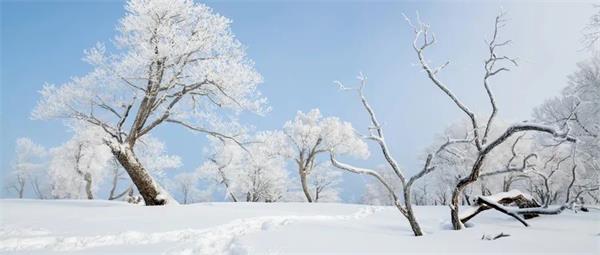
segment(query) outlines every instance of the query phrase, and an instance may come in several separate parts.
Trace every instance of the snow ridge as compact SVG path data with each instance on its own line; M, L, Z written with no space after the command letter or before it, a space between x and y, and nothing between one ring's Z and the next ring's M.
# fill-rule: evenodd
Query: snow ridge
M370 206L362 208L353 214L345 215L281 216L271 216L237 219L225 224L205 229L188 229L150 233L135 231L129 231L117 234L86 236L52 236L12 237L0 240L0 251L45 250L66 251L81 250L95 247L134 244L139 245L173 242L185 242L185 244L173 248L164 253L172 254L247 254L246 248L237 243L238 238L247 234L263 231L301 221L324 221L347 220L357 220L370 216L383 208Z

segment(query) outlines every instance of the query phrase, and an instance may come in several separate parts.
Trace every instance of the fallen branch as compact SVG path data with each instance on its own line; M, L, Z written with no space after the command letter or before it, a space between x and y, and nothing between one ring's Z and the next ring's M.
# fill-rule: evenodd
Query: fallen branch
M488 203L494 203L503 206L515 205L520 208L535 208L540 207L540 204L535 201L532 197L517 190L511 190L511 191L499 193L494 195L488 196L481 196L477 198L474 205L471 210L467 210L462 214L461 221L463 224L465 223L478 214L483 211L491 209L497 209L492 206ZM534 213L524 213L523 217L527 219L539 216ZM481 197L484 200L480 200Z
M502 231L501 233L493 237L485 235L485 233L482 237L481 240L494 240L504 237L508 237L511 235L507 234L504 234Z
M564 210L568 208L573 208L575 202L568 203L555 208L543 208L530 196L523 193L517 190L512 190L508 192L499 193L491 196L478 196L472 210L466 210L461 218L461 222L464 224L481 212L486 210L493 209L513 217L527 227L529 224L524 220L542 215L554 215L559 214ZM510 206L512 205L516 205L518 207Z
M530 225L516 212L508 207L503 206L496 202L485 198L480 196L477 200L477 203L481 205L486 205L510 216L521 222L521 223L527 227Z

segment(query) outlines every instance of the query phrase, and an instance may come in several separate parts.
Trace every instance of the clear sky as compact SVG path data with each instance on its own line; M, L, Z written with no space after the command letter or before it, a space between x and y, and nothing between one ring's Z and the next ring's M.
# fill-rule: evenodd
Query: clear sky
M373 2L313 1L210 1L206 3L217 12L233 20L232 28L238 39L247 46L248 54L266 81L259 88L269 100L273 110L265 117L244 114L241 120L260 129L277 129L294 116L297 110L307 111L319 107L325 116L335 115L353 123L357 129L364 132L368 120L355 95L338 91L331 81L339 80L351 85L360 70L370 78L366 93L384 125L388 141L397 160L412 174L420 166L420 154L437 133L462 116L458 109L427 81L424 74L415 66L416 57L411 47L412 35L401 14L413 15L417 10L436 34L439 43L427 53L433 63L452 62L441 75L451 89L478 113L486 114L489 109L482 85L482 63L486 53L484 39L490 36L495 15L503 8L508 12L509 21L500 37L513 40L514 44L503 51L508 55L518 57L520 64L518 68L492 81L500 109L499 116L508 122L526 120L533 109L547 98L557 95L566 84L566 76L574 70L577 62L585 59L590 54L581 50L581 32L594 10L592 1L569 1L559 2L490 1ZM29 116L38 98L38 92L45 82L60 84L75 76L84 74L91 68L81 60L84 49L92 47L97 41L109 43L115 34L115 26L124 13L122 1L2 1L1 6L0 172L2 177L9 171L14 155L15 139L26 136L47 147L56 146L67 140L70 135L60 121L30 120ZM155 135L165 141L169 152L182 156L184 165L180 171L192 171L203 162L202 150L206 143L204 136L192 134L179 128L166 125L159 128ZM362 194L361 177L345 176L343 196L347 201L354 201ZM374 146L369 161L352 161L363 166L374 166L383 161L378 150Z

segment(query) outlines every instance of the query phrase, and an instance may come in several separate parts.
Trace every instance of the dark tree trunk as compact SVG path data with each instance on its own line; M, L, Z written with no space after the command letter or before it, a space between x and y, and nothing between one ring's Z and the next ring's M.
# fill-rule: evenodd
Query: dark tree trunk
M415 236L421 236L424 234L423 233L414 214L412 207L411 200L410 198L411 194L412 182L411 185L408 185L404 186L404 191L403 189L406 212L406 217L412 229Z
M170 201L168 194L161 194L162 188L156 183L152 177L139 161L133 152L129 147L112 144L108 144L114 156L127 172L135 186L136 186L146 205L152 206L153 205L164 205L174 201Z

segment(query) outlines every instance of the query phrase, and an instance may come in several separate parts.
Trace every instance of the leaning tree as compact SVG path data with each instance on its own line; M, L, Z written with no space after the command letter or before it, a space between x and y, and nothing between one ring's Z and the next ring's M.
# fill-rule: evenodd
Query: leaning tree
M407 17L407 21L412 28L414 33L413 48L418 58L419 64L429 80L439 89L467 116L471 124L474 145L477 151L473 163L469 168L467 175L460 179L453 190L450 203L452 225L455 230L463 229L463 225L459 217L459 202L462 191L468 186L478 180L481 175L485 161L498 147L507 142L513 136L523 132L532 131L549 134L555 138L574 143L576 139L568 134L569 129L568 125L562 125L559 129L552 126L525 122L512 124L497 136L491 137L490 132L496 125L494 121L498 111L496 100L490 85L491 79L499 74L510 70L507 65L517 65L516 59L498 53L498 49L510 44L510 40L500 41L498 37L500 30L505 24L504 13L500 13L495 19L493 34L487 45L488 49L488 55L484 62L484 71L482 83L490 103L492 111L486 119L485 123L479 123L474 111L464 104L437 75L446 66L448 62L439 67L431 67L425 56L425 51L436 42L435 36L429 31L429 26L419 20L415 25Z
M246 57L244 48L230 30L230 20L213 12L209 7L189 0L129 0L125 7L127 15L119 21L113 54L101 43L86 52L85 60L93 66L93 70L87 74L73 79L59 86L45 85L41 93L42 97L32 114L36 119L65 118L79 120L100 127L109 137L103 140L131 178L145 201L146 205L162 205L175 202L151 175L133 151L140 139L165 123L176 125L222 139L235 139L235 135L221 131L226 122L220 121L223 114L231 114L246 110L260 112L264 110L265 101L255 89L261 81L261 77L255 70L252 62Z

